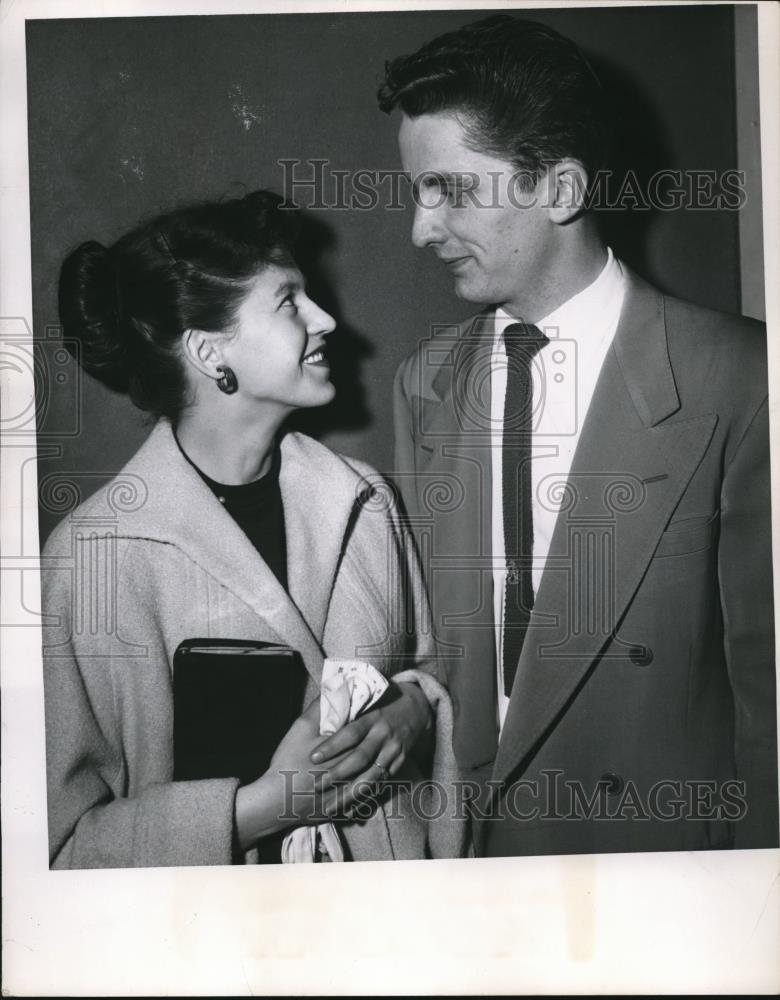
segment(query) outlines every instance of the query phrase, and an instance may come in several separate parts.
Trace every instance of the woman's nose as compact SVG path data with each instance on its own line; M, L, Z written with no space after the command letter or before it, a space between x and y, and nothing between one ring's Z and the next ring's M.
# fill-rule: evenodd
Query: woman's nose
M319 335L326 336L334 331L337 325L335 319L329 314L314 303L312 303L312 314L307 325L307 335L312 336Z

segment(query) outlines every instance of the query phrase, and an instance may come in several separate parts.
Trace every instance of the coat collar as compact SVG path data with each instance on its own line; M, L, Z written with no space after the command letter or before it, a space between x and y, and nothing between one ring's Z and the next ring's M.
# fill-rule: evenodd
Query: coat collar
M613 344L615 355L632 402L640 418L646 426L652 427L677 411L680 405L668 351L664 296L625 266L626 292Z
M145 486L145 498L138 508L119 515L117 536L141 538L175 546L266 621L282 639L300 651L309 670L318 680L322 657L321 644L330 598L348 522L364 480L348 463L312 439L296 433L286 433L281 441L280 487L283 500L288 561L289 594L181 452L168 421L160 420L144 444L122 472Z
M664 296L623 264L626 288L622 309L612 346L634 407L645 426L654 426L678 410L680 405L668 352L665 318ZM460 327L445 364L439 367L430 385L440 403L452 398L453 393L460 395L468 371L471 398L478 399L481 410L490 415L490 379L480 378L489 368L494 329L495 311L476 315Z
M489 369L495 323L495 310L474 316L459 327L448 328L454 340L444 363L439 366L430 384L439 403L445 401L464 384L464 380L468 379L471 387L475 386L475 373L483 373ZM489 377L485 386L480 380L480 386L487 391L487 411L489 415ZM449 340L445 330L443 340Z

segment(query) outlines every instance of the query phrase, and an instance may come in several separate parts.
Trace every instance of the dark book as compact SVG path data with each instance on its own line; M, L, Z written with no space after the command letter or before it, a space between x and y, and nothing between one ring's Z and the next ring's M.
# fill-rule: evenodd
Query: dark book
M238 777L242 784L253 781L267 770L274 752L295 719L301 714L307 675L299 654L288 646L232 639L187 639L179 645L174 656L173 672L174 723L173 727L174 781L194 780L219 777Z

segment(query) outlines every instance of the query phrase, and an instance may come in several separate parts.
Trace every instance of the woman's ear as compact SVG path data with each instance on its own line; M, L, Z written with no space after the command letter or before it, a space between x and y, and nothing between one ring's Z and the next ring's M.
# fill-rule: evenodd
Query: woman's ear
M220 334L196 329L187 329L182 336L182 349L185 358L196 370L214 380L218 380L222 375L217 369L222 363L222 358L219 342Z
M586 169L580 161L566 158L551 165L548 172L548 208L551 221L557 224L564 224L572 220L585 208L586 196L589 180Z

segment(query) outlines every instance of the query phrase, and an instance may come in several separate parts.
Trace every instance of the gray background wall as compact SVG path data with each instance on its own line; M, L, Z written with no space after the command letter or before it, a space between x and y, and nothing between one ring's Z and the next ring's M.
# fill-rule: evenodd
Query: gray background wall
M122 466L150 430L148 420L130 404L79 374L58 347L56 297L58 270L67 251L86 238L111 242L141 218L184 201L235 194L261 186L283 189L281 158L330 160L330 170L399 169L395 123L377 111L375 96L386 58L416 49L424 40L487 13L480 11L311 14L43 21L28 22L28 99L33 287L35 333L46 361L39 371L39 470L42 538L81 495L85 497ZM337 402L304 424L330 445L389 471L392 465L391 384L396 366L433 324L460 320L474 310L453 297L450 279L430 256L410 245L411 210L310 210L311 246L317 248L313 292L341 323L331 341L336 348ZM738 166L734 12L729 6L546 10L524 14L556 27L581 45L616 96L620 124L619 163L644 176L659 168L724 170ZM713 308L741 311L740 213L719 211L627 212L604 217L615 251L663 289ZM739 32L741 58L755 33L755 15Z

